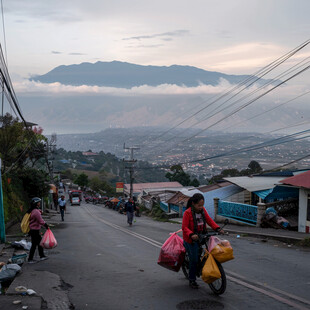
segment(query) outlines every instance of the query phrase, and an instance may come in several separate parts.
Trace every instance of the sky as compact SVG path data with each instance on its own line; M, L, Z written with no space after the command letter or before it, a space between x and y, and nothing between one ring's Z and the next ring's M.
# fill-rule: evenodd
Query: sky
M43 95L54 96L68 95L73 92L87 93L98 92L98 89L84 88L71 89L62 85L44 85L26 80L31 76L44 74L58 66L90 62L118 60L143 65L159 65L169 66L174 64L195 66L210 71L217 71L229 74L251 74L310 38L310 0L224 0L220 1L208 0L129 0L100 1L96 0L56 0L52 1L32 0L2 0L3 8L3 21L0 33L1 45L7 60L9 71L18 97ZM162 86L156 89L147 87L131 90L131 93L161 94L170 93L208 92L210 88L193 90ZM309 89L309 73L297 78L289 84L286 93L293 96ZM310 55L310 50L308 46L293 59L287 62L287 66ZM31 110L20 101L21 108L27 116L31 115ZM101 92L113 93L113 90L101 89ZM48 130L53 131L52 127L46 123Z

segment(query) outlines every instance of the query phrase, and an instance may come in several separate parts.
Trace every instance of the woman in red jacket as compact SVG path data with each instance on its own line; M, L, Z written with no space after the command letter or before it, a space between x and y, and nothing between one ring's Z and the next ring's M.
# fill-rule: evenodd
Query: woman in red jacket
M199 261L199 245L198 241L199 239L198 235L202 233L206 233L207 229L207 223L214 231L219 231L220 228L213 220L208 214L204 207L204 198L202 194L196 193L189 199L187 205L187 209L184 213L183 217L182 226L184 245L189 256L189 283L190 287L194 288L198 288L199 286L196 281L197 265Z

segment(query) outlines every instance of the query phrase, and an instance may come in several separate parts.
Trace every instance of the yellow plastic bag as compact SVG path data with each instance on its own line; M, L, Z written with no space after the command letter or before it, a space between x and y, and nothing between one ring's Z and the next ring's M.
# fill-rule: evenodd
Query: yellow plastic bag
M213 248L211 252L210 252L213 256L218 262L223 263L228 261L234 259L233 252L233 250L231 246L224 246L221 244L219 244Z
M212 254L205 254L209 256L208 257L203 267L202 272L202 280L207 283L209 284L213 282L221 277L221 274L217 265L214 259Z
M29 224L31 213L26 213L23 218L21 222L21 228L22 232L26 234L27 233L30 231Z

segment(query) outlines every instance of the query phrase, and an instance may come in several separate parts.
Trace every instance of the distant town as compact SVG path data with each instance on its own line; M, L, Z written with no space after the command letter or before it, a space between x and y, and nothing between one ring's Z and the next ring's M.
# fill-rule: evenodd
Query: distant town
M107 129L97 133L85 134L75 134L57 135L57 149L62 148L68 151L86 151L111 153L121 159L130 157L125 151L123 146L136 146L140 148L135 151L135 158L139 160L147 161L154 166L163 166L168 167L174 164L182 164L184 171L196 177L200 178L208 179L226 169L236 169L240 170L246 168L250 161L254 160L260 163L261 167L265 170L273 169L291 162L308 154L310 144L310 140L293 141L276 145L266 144L265 148L259 145L268 141L275 140L281 137L280 135L267 135L255 133L230 133L208 132L188 141L184 141L196 131L188 129L185 134L182 130L176 130L161 136L163 130L158 128L141 128L117 129ZM294 168L302 169L310 166L310 157L292 164ZM257 146L254 150L250 151L247 148ZM206 158L212 158L207 160L202 160Z

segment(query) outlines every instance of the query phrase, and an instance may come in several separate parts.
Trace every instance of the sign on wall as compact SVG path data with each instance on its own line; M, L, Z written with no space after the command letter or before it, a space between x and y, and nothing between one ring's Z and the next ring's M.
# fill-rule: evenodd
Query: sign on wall
M116 185L116 192L120 192L123 193L124 189L124 183L122 182L117 182Z

